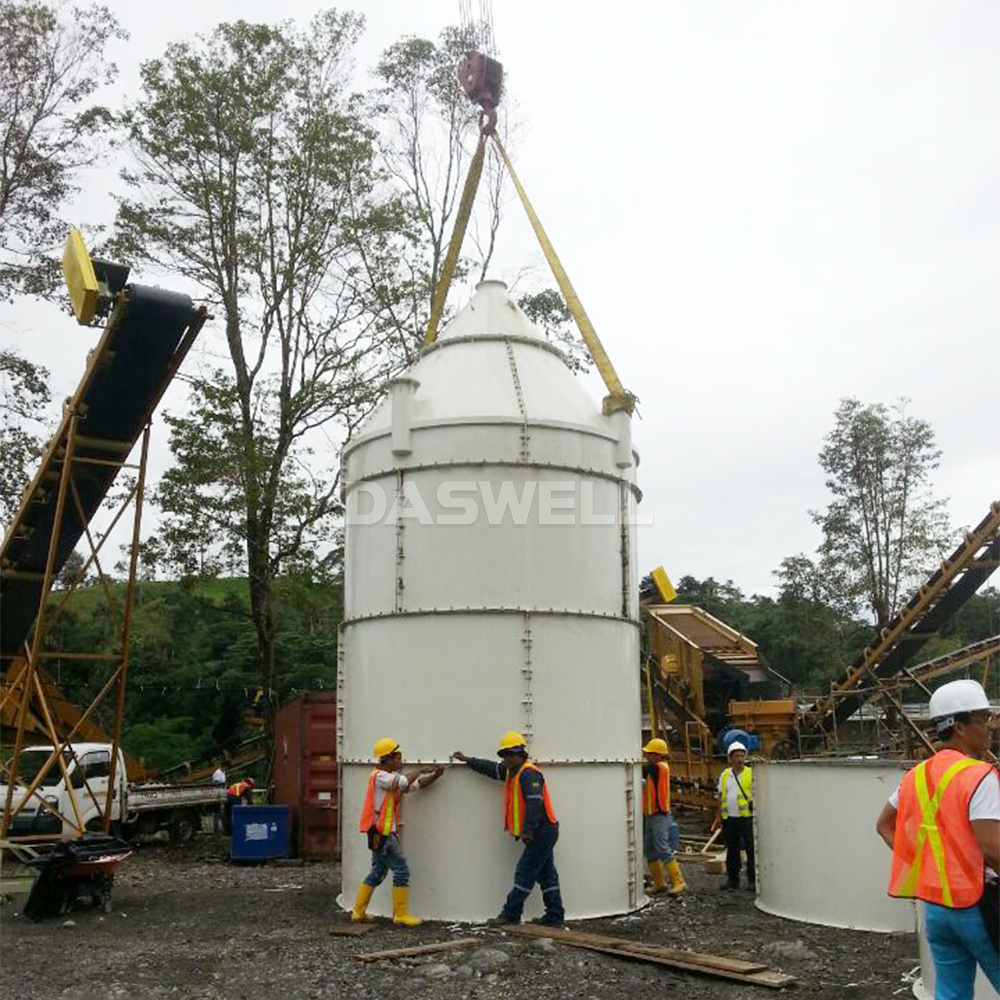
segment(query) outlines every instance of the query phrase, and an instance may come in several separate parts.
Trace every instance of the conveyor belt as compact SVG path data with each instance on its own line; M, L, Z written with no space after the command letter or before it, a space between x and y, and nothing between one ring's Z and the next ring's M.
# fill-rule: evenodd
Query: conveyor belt
M75 547L106 494L206 318L205 309L195 309L189 296L132 284L120 294L97 347L89 354L87 369L73 397L67 402L59 429L47 445L40 468L24 493L19 511L7 530L0 553L0 654L4 670L15 656L23 655L24 645L38 610L48 550L53 533L59 479L74 414L79 415L73 475L84 515L81 519L74 502L67 500L59 534L56 573Z
M802 716L801 729L803 736L822 732L835 720L839 723L849 718L872 695L863 693L843 694L860 685L870 673L881 680L900 674L910 663L925 643L939 634L941 629L982 585L1000 564L1000 502L994 502L987 515L955 551L914 595L903 609L880 633L877 641L863 651L848 670L844 679L834 690L839 695L821 699Z

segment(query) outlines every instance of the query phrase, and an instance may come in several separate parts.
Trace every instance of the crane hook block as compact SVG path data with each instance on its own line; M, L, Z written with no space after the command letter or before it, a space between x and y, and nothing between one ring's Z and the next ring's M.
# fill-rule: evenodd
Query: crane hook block
M459 67L457 77L471 102L481 106L483 113L481 124L481 130L484 135L490 135L494 132L496 124L496 109L501 99L503 87L503 68L500 62L479 52L469 52Z

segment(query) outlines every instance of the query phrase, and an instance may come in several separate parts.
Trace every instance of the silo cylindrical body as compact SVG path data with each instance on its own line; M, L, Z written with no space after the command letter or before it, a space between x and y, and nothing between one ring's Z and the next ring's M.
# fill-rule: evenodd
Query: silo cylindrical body
M638 497L628 415L606 415L498 282L482 282L473 298L386 397L343 453L346 510L345 605L338 678L342 780L343 878L346 903L369 868L370 852L358 825L375 739L388 735L400 741L407 763L445 763L453 750L493 759L503 732L524 731L532 757L544 771L560 826L556 856L568 918L627 912L643 902L638 750L640 708L638 603L634 516ZM411 910L426 918L476 920L496 915L510 887L520 848L502 828L503 785L454 766L432 787L404 797L402 841L411 871ZM370 912L389 913L389 892L376 891ZM542 911L537 889L525 909L526 917Z
M877 817L906 772L906 765L893 759L828 759L754 762L754 825L759 908L773 915L828 926L883 932L912 932L915 928L915 909L911 901L891 898L887 894L892 855L875 831Z

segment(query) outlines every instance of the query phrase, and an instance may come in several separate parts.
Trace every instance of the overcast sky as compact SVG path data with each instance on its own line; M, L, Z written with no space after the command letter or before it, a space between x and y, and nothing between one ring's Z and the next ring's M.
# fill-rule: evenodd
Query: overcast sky
M936 483L956 525L974 525L1000 495L1000 4L993 2L673 2L606 5L507 0L494 5L495 39L524 126L515 165L625 385L641 398L634 439L641 452L640 484L655 525L639 532L643 566L663 564L674 580L685 574L731 579L747 592L773 592L772 572L786 555L814 551L820 538L807 510L825 505L823 478L816 459L838 399L851 394L869 402L911 397L911 412L933 424L943 456ZM162 5L106 0L132 36L112 53L121 68L119 94L134 96L140 61L159 55L167 42L209 30L222 19L306 19L326 5L308 0L175 1ZM73 391L95 337L45 305L0 308L0 342L51 368L57 399ZM406 32L430 36L459 19L459 2L369 2L350 5L368 18L368 29L356 53L359 86L383 48ZM501 231L495 278L544 263L518 205L510 204ZM115 166L92 173L71 214L79 221L112 221ZM160 423L154 451L156 471L167 463L165 433ZM184 397L175 387L166 404L177 408Z

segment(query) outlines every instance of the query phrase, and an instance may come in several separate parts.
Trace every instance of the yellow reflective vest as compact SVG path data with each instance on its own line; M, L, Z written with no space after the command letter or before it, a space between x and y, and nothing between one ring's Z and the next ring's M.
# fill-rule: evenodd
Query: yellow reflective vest
M723 819L730 818L728 814L728 799L727 790L729 779L737 782L737 800L739 808L739 817L750 817L752 813L753 791L753 774L751 766L744 766L738 777L734 775L731 767L726 768L721 775L721 814Z

